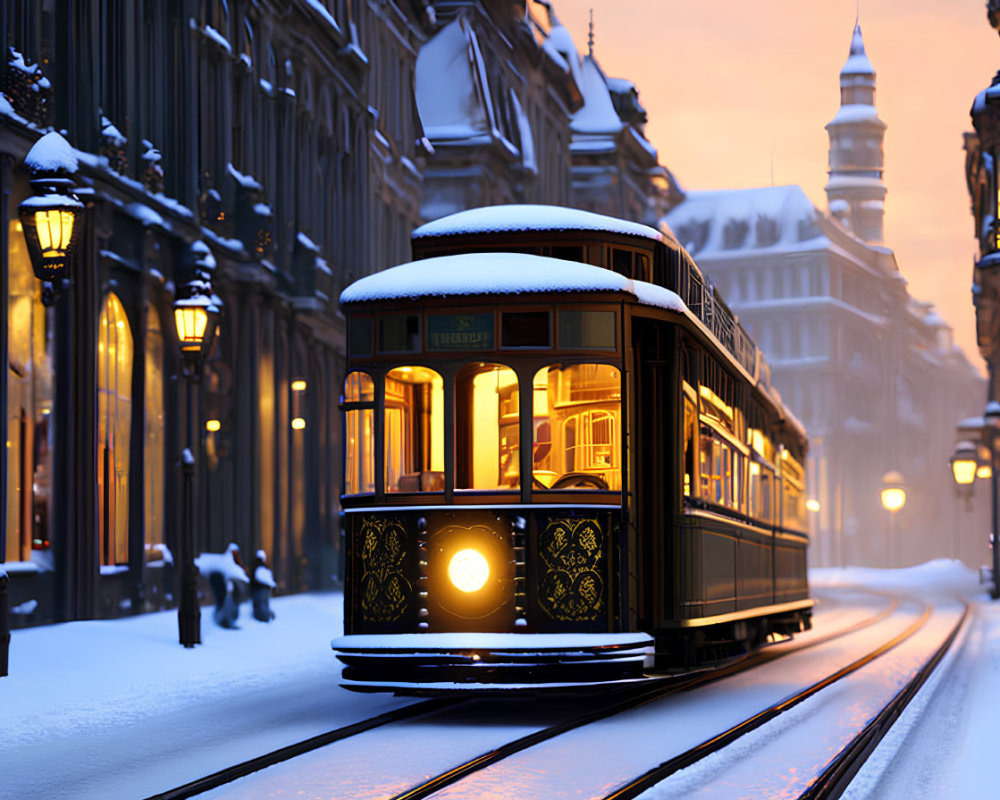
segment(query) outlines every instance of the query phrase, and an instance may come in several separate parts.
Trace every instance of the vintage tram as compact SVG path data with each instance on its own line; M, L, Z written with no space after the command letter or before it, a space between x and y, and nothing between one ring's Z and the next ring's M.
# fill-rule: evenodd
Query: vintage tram
M728 658L810 626L804 483L805 433L770 384L766 365L743 328L670 232L568 208L521 205L468 210L427 224L413 232L414 261L362 278L344 290L340 299L348 330L347 372L341 403L344 426L345 635L332 642L348 688L411 693L561 687L642 680L651 670L687 668Z

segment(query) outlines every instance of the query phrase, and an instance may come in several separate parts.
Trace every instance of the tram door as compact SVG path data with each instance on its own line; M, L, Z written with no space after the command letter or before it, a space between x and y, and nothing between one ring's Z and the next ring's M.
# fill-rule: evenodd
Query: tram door
M671 560L671 504L676 493L673 486L677 471L674 466L677 447L676 401L673 387L677 386L672 330L661 323L633 319L634 382L635 412L631 423L634 454L632 462L635 472L629 483L633 496L631 519L634 525L630 542L630 603L638 629L647 630L658 627L670 613L671 595L669 564Z

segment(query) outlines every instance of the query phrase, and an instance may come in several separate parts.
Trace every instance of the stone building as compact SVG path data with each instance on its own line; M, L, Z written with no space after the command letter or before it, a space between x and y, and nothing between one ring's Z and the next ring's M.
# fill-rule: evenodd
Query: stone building
M885 128L874 107L875 76L858 27L853 34L849 57L840 75L841 105L827 129L830 137L830 176L826 188L829 213L815 208L798 185L733 191L693 192L664 219L725 297L768 358L775 386L806 428L810 439L809 486L820 507L813 517L815 539L809 555L812 564L912 565L937 556L957 556L974 566L984 562L983 503L968 513L955 495L947 466L953 447L953 421L981 412L982 378L954 344L951 330L928 304L910 297L892 251L882 245L883 207L882 142ZM903 474L909 500L895 520L880 505L881 476L893 469Z
M433 14L423 0L352 2L345 0L181 0L175 3L112 2L39 4L14 0L0 10L0 34L5 54L0 75L0 282L5 286L3 340L10 361L2 396L7 455L2 464L0 559L9 575L12 625L121 614L171 605L181 500L179 458L186 443L196 455L196 549L219 552L232 540L246 553L266 549L281 591L327 587L338 572L340 420L337 412L344 335L335 302L345 283L407 253L408 234L420 211L419 128L410 90L418 50L433 28ZM24 158L45 129L63 130L80 166L72 177L87 211L70 287L54 305L45 306L28 258L16 210L32 191ZM188 415L170 304L196 271L208 272L223 307L219 332Z

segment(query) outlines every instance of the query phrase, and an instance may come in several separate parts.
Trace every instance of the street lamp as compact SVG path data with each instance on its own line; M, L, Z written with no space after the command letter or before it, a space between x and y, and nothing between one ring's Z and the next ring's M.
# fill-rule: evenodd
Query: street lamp
M24 163L33 176L31 182L34 193L19 204L18 210L23 232L35 275L43 283L42 302L47 306L52 306L69 283L70 264L82 227L85 206L74 194L75 184L70 176L76 172L78 163L70 144L59 133L51 132L41 137L28 152Z
M971 441L960 441L956 445L952 456L949 461L953 473L954 483L965 492L964 487L970 487L977 477L989 477L980 475L980 470L989 469L989 465L980 465L978 449Z
M992 554L992 567L993 589L990 594L993 599L1000 599L1000 548L997 541L998 519L1000 512L998 493L998 486L996 442L997 436L1000 431L1000 402L992 400L987 403L984 414L983 438L988 449L991 469L991 524L990 543Z
M184 648L200 644L200 611L197 600L196 571L194 560L194 481L195 459L191 448L193 419L192 402L192 384L199 382L202 363L210 351L216 334L220 302L214 295L208 273L200 270L195 279L178 287L178 294L173 306L177 339L185 363L186 395L186 444L181 459L183 475L182 510L183 517L180 541L181 571L181 588L178 612L179 638ZM209 253L205 259L212 259Z
M897 471L893 470L886 473L882 476L882 488L880 494L881 503L886 510L890 512L889 547L889 567L895 567L895 516L905 505L907 497L904 477Z

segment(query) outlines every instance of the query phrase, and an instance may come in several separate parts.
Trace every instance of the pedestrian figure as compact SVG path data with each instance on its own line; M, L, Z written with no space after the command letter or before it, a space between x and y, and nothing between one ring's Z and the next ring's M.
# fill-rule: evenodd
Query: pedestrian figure
M199 570L207 579L213 591L215 606L213 613L213 619L221 628L236 629L243 586L247 584L249 580L239 558L239 546L232 542L223 554L203 553L195 560Z
M256 558L250 581L250 592L254 618L263 622L270 622L276 617L269 604L272 591L276 586L272 572L266 564L266 553L263 549L256 551Z

